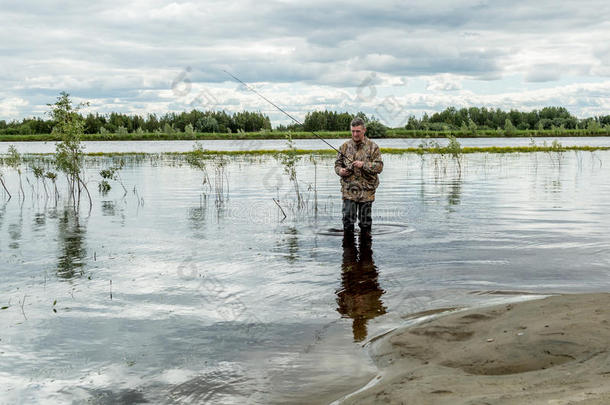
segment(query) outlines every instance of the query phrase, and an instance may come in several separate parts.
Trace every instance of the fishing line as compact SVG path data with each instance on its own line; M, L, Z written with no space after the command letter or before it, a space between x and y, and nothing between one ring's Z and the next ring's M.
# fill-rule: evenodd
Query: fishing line
M230 76L237 81L245 86L246 88L254 93L283 113L291 119L300 126L304 127L305 125L270 100L250 86L237 77L231 73L225 70L223 70L226 74ZM325 143L337 152L346 159L350 161L352 160L316 133L310 130L309 132Z

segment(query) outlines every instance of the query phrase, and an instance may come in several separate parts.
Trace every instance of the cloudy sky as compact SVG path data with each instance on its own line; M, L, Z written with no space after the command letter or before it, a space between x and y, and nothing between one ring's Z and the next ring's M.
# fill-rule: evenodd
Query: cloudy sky
M610 114L610 3L604 0L556 1L496 1L474 0L440 1L292 1L160 1L0 1L2 21L0 80L0 119L10 120L43 115L60 91L68 91L76 101L90 101L89 111L147 114L196 109L253 110L268 113L274 125L290 121L232 79L223 70L231 72L302 120L310 110L365 111L391 126L403 126L409 114L419 116L449 107L482 106L494 108L528 110L551 105L564 106L579 117Z

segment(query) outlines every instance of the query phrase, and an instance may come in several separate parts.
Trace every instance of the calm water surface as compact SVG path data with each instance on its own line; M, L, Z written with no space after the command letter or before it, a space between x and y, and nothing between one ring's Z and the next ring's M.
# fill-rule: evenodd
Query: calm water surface
M424 161L415 155L387 156L374 208L375 231L370 242L345 240L335 229L340 227L340 193L330 157L301 158L297 169L307 208L296 213L294 191L279 162L270 157L242 157L208 163L208 183L202 184L203 173L176 161L152 159L128 160L121 174L127 194L117 182L105 197L97 192L98 171L112 162L104 158L87 161L87 176L94 200L91 211L84 199L78 212L67 201L63 178L58 181L61 196L56 203L24 168L22 177L26 199L17 198L18 174L3 166L2 171L14 198L0 200L0 307L0 374L0 403L204 403L215 404L328 402L365 384L376 372L362 346L368 339L403 323L407 314L436 307L484 305L508 299L495 290L539 292L609 291L610 283L610 211L609 152L574 152L558 154L466 155L459 172L455 162L428 155ZM274 197L289 215L284 221Z
M150 153L191 151L196 141L87 141L83 143L86 152L91 153L141 152ZM286 140L278 139L276 140L217 140L199 141L204 149L221 151L262 150L267 149L278 150L287 149ZM610 146L610 137L539 137L534 139L536 145L551 144L555 139L564 146ZM459 138L460 145L467 147L514 146L528 146L532 142L530 138ZM20 152L35 153L55 153L55 142L0 142L0 153L7 153L9 145L14 145ZM389 148L417 148L423 139L375 139L380 147ZM296 148L308 150L329 149L327 145L317 139L295 139L294 144ZM340 139L327 139L326 141L337 148L346 140ZM442 145L446 145L448 141L444 138L430 138L429 141L435 141Z

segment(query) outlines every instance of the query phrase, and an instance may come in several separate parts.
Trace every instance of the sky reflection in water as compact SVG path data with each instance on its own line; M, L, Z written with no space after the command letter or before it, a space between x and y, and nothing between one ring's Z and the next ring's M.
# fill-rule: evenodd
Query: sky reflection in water
M344 241L339 231L341 206L338 181L332 170L332 158L318 157L315 167L305 156L297 167L308 208L298 215L292 212L294 193L278 161L269 157L239 157L226 161L222 174L211 161L208 168L211 185L202 185L202 173L174 161L142 160L127 163L121 174L128 191L126 196L118 183L106 197L98 194L93 180L94 206L89 214L86 202L76 214L71 206L45 198L40 183L26 187L26 198L0 202L0 275L2 288L0 298L1 346L0 383L3 401L60 403L92 400L102 403L187 403L198 400L208 403L298 403L315 391L322 404L331 392L348 391L368 381L375 371L360 345L369 338L402 323L410 313L443 306L476 305L507 299L489 291L517 290L543 293L565 291L607 291L609 286L610 242L607 231L610 220L610 189L605 172L610 152L563 154L467 155L460 175L448 157L388 156L374 208L375 226L371 243ZM88 162L88 179L97 180L99 170L109 162L98 159ZM17 175L3 168L9 189L17 189ZM217 175L224 179L221 197L213 190ZM285 221L271 198L276 198L290 215Z

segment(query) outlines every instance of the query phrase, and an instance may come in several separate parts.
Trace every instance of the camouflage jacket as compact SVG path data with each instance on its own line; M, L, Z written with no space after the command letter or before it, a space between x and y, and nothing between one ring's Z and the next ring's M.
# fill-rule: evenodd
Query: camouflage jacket
M375 197L375 191L379 184L379 179L378 174L382 172L383 168L383 164L379 148L374 142L365 137L359 144L350 139L342 145L335 161L335 172L339 175L340 168L347 168L351 173L347 176L340 178L342 194L343 198L359 202L365 202L374 201ZM358 160L363 161L365 165L361 168L353 167L352 163Z

